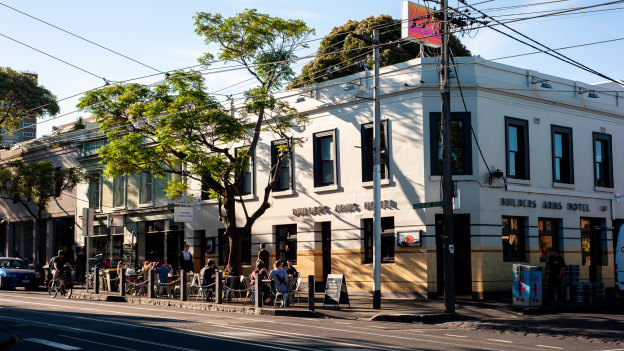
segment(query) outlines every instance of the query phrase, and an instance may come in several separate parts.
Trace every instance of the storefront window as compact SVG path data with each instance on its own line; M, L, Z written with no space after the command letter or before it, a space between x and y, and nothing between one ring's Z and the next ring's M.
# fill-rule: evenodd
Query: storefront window
M540 262L546 262L546 259L551 248L559 249L559 219L539 218L538 221L539 243Z
M383 217L381 220L381 263L392 263L395 261L394 252L395 243L394 226L394 217ZM363 219L364 239L364 263L372 263L373 261L374 232L373 223L373 219Z
M503 256L503 262L519 262L526 261L525 250L525 225L526 217L520 217L502 216L502 234Z

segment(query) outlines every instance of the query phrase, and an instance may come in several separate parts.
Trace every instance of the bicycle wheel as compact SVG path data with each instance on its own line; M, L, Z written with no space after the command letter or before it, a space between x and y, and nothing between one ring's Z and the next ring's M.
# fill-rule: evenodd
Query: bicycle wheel
M73 289L73 288L71 283L64 286L64 296L66 299L70 299L72 295Z
M57 293L57 288L54 280L52 280L48 282L48 292L50 296L55 297L56 297Z
M89 292L90 290L94 290L94 284L93 279L94 275L93 274L89 274L87 277L86 282L86 291Z

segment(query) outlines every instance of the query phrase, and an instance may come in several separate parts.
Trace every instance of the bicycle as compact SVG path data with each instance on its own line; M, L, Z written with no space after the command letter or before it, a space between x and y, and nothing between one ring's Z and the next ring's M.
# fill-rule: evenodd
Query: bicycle
M72 284L70 278L66 273L62 273L63 277L56 280L53 279L49 281L48 286L48 292L50 296L55 297L60 293L60 295L68 299L72 296L73 289Z
M94 270L90 270L85 279L83 283L83 288L86 284L86 292L89 292L89 290L94 290L94 279L95 273L94 275Z

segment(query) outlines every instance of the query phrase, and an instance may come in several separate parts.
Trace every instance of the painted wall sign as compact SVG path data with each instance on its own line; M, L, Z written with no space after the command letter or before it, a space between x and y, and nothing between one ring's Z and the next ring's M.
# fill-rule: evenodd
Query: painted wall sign
M315 207L294 208L293 211L293 215L298 216L320 215L328 214L331 212L330 211L329 207L325 206L317 206Z
M500 204L501 206L522 207L535 208L537 207L536 200L519 199L505 198L501 198L500 200Z
M336 205L334 210L339 213L352 212L356 212L360 209L359 208L358 204L353 203L349 203L347 204L338 204Z
M113 215L109 214L108 216L107 214L107 227L123 227L124 225L124 216L122 215Z
M521 207L536 208L537 206L536 200L524 199L500 198L500 205L502 206ZM566 203L565 208L571 211L582 211L589 212L590 208L589 204L577 203ZM562 202L547 201L543 201L541 208L546 209L562 210L564 206Z
M380 203L381 209L392 209L394 208L392 200L381 200ZM364 208L368 210L374 210L374 202L370 201L372 202L365 202L364 204Z
M576 210L589 212L590 211L589 206L589 204L575 203L567 203L567 209L569 210L576 211Z

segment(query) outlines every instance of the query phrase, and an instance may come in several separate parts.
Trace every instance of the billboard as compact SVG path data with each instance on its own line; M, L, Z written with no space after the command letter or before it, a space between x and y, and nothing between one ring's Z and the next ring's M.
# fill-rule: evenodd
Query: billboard
M439 48L441 45L441 38L439 32L440 25L439 21L428 15L436 11L426 7L405 0L402 4L402 38L408 38L422 43L429 46Z

